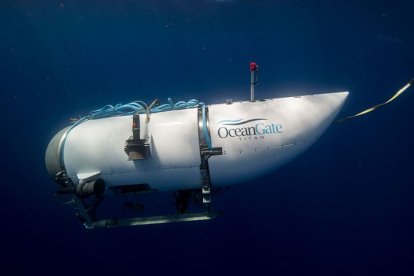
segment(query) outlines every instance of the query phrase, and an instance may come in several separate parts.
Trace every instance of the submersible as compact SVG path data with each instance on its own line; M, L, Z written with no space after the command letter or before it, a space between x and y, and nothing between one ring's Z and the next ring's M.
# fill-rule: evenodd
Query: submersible
M285 164L309 148L328 127L336 117L348 96L348 92L339 92L301 96L256 100L254 96L254 87L257 82L257 64L251 64L251 99L246 101L218 103L209 105L193 100L188 102L170 103L159 106L156 100L149 106L141 102L136 102L126 105L108 106L91 114L58 132L50 142L46 152L46 165L49 175L60 185L56 196L66 196L74 207L77 215L87 228L160 223L211 219L217 215L211 208L212 189L247 181L272 171ZM101 218L95 215L104 197L164 191L174 192L176 201L176 213L168 215L126 218ZM190 213L187 209L190 196L195 193L199 193L203 211Z

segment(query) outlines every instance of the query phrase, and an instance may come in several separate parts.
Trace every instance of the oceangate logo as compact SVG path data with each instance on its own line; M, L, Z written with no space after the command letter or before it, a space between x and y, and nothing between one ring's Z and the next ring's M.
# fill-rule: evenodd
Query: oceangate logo
M218 128L218 136L221 138L235 137L241 139L264 139L266 135L270 135L275 134L282 133L283 126L280 124L271 123L267 123L268 119L262 118L253 118L255 119L242 120L244 119L232 120L223 120L217 123L222 126ZM250 124L249 126L242 126L246 124ZM254 126L250 123L255 123Z

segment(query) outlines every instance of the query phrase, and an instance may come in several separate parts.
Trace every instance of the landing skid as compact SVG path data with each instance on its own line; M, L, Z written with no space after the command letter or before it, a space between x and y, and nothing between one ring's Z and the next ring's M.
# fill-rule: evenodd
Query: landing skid
M98 184L102 182L90 180L98 177L99 174L94 175L87 178L80 179L76 186L68 177L64 171L59 176L58 183L62 183L62 187L55 196L68 195L72 198L66 204L72 205L76 210L76 215L87 229L102 228L108 228L124 226L135 226L181 222L187 222L209 220L217 217L221 213L217 212L211 212L210 208L211 202L211 188L209 178L205 177L203 180L203 185L201 190L202 198L202 206L204 210L201 212L188 212L187 208L192 194L195 190L176 191L175 197L177 214L156 216L150 216L127 218L96 218L96 212L103 198L103 194L96 195L96 194L91 195L90 192L95 191Z
M208 220L213 219L217 217L220 213L215 213L194 213L182 214L159 216L145 217L133 218L111 219L105 219L96 221L89 224L85 222L85 227L89 229L98 228L108 228L124 226L135 226L157 224L161 224L179 222L186 222Z

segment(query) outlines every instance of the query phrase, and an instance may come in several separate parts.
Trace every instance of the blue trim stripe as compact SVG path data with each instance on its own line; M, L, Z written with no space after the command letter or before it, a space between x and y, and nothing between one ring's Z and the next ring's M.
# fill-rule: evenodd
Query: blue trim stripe
M219 122L218 123L218 124L225 123L234 123L242 121L242 119L237 119L239 120L223 120Z
M231 123L226 123L222 125L240 125L245 124L251 122L257 121L268 120L264 118L255 118L257 119L244 120L246 121Z

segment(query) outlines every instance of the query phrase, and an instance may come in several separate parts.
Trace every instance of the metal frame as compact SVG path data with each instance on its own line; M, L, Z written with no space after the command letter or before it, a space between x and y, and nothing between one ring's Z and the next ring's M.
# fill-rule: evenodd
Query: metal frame
M216 217L220 214L217 212L211 212L211 183L208 160L212 155L222 155L222 148L211 148L210 134L208 124L208 108L203 104L198 107L198 126L200 157L201 162L200 167L202 200L204 212L199 212L159 216L140 217L130 218L107 218L95 221L94 214L99 205L102 200L101 196L93 196L89 205L87 200L76 193L76 186L100 177L100 172L85 176L78 175L78 182L75 184L67 175L63 164L63 170L57 174L55 180L63 186L55 195L70 194L72 199L67 203L72 205L76 210L77 217L83 222L84 226L88 229L106 227L133 226L155 224L208 220Z

